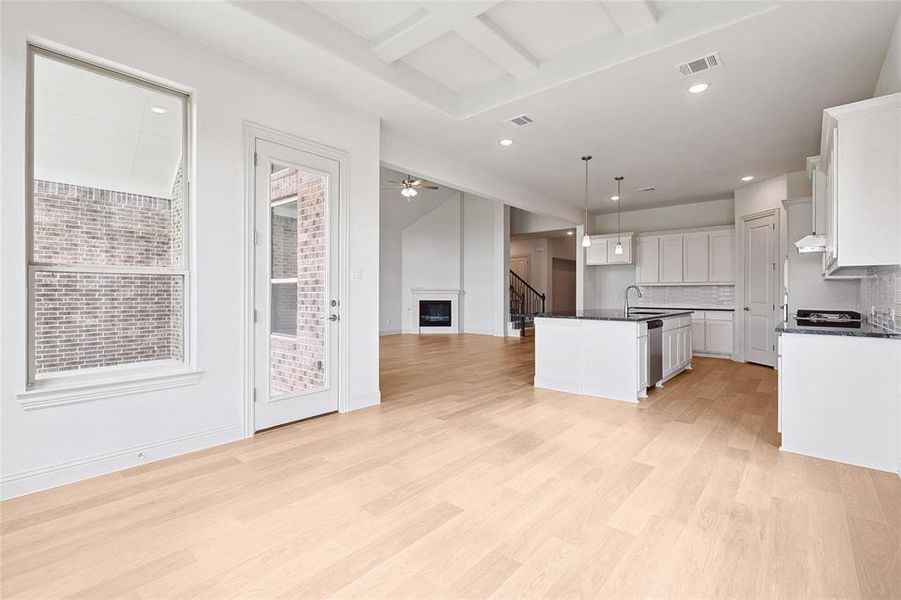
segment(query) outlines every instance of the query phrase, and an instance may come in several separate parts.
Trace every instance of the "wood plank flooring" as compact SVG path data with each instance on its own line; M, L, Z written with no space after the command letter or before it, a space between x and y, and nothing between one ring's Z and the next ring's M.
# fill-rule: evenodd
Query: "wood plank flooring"
M383 405L344 415L329 415L273 430L246 440L2 503L2 598L489 598L901 598L901 480L895 475L779 452L775 421L775 372L763 367L705 358L637 406L532 388L533 340L439 335L383 337L381 344Z

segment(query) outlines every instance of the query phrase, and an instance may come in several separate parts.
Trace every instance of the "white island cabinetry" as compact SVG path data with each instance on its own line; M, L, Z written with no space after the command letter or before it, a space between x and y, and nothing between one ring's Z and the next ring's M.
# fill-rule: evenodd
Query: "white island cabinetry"
M690 311L623 317L621 311L590 310L583 313L591 316L544 316L535 319L535 376L534 383L536 387L637 403L639 399L645 397L647 388L666 380L691 367L691 322ZM662 350L663 373L659 381L650 381L651 339L648 332L648 320L663 319Z

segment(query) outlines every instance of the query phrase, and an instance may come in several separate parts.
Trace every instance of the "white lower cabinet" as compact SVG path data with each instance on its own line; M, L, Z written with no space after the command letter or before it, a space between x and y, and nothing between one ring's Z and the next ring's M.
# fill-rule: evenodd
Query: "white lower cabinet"
M733 352L733 313L729 311L695 311L692 316L692 350L696 353L732 356Z
M692 352L704 352L706 348L706 332L705 321L703 318L699 319L693 315L692 320Z
M649 385L649 353L648 336L645 335L638 338L638 351L637 361L639 366L638 371L638 384L637 389L639 397L646 397L646 390Z
M666 379L690 366L692 358L692 329L690 316L664 320L664 330L662 334L663 374L663 379Z
M717 354L727 354L731 355L733 352L733 321L713 320L706 320L705 332L706 336L706 352Z

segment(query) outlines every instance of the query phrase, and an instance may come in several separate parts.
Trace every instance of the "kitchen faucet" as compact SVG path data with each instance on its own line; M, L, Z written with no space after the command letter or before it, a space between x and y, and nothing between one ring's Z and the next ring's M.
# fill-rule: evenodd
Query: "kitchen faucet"
M629 291L634 288L638 294L638 298L642 298L642 293L640 289L637 285L630 285L625 289L624 298L624 316L628 317L629 311Z

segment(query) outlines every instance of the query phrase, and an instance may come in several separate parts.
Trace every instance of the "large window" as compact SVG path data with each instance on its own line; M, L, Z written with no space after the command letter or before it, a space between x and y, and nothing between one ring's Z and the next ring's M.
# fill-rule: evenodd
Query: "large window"
M30 219L29 224L29 383L76 375L102 374L114 370L178 366L186 362L189 276L187 255L187 140L188 98L178 92L37 48L29 48Z

